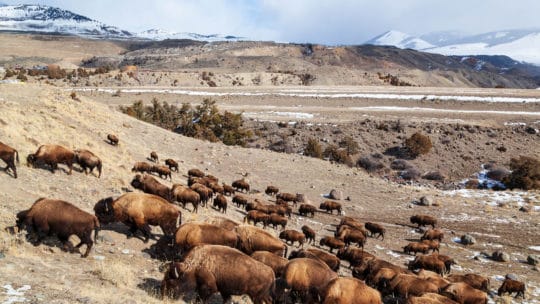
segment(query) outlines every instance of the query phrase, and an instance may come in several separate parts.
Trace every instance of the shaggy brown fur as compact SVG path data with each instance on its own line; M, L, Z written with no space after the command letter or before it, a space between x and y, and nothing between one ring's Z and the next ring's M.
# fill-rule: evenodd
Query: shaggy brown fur
M366 222L365 224L365 228L370 232L370 236L372 237L376 236L377 239L379 236L383 238L381 239L384 240L385 231L386 231L384 227L382 225L375 223L370 222Z
M287 225L287 218L275 213L271 213L268 218L267 223L269 225L276 229L280 226L283 228L281 229L285 229Z
M488 292L490 287L490 281L488 277L482 276L477 274L469 273L467 274L454 274L447 276L447 280L451 282L464 282L471 286L472 287L483 291Z
M227 207L227 200L225 196L221 194L218 194L214 200L213 202L213 206L223 213L226 213Z
M171 181L172 181L172 173L168 166L161 165L153 165L151 171L157 173L161 179L162 178L167 179L168 176Z
M407 254L415 253L413 254L415 255L419 252L425 254L429 253L430 247L428 244L416 242L412 242L407 245L403 247L403 252Z
M136 162L130 171L135 172L148 173L152 172L153 166L153 165L146 162Z
M194 168L188 170L188 176L195 177L203 178L205 176L204 172L198 169Z
M338 214L341 214L342 212L342 207L340 203L333 201L329 201L329 200L320 204L319 210L320 209L324 210L327 212L333 213L333 210L337 210Z
M433 271L437 273L443 277L446 271L445 263L439 259L436 255L431 255L427 256L426 255L422 256L417 256L414 260L409 263L409 269L412 270L420 268Z
M264 224L263 225L264 229L267 225L269 217L269 215L260 211L256 210L249 210L244 218L243 222L248 224L252 221L255 226L260 222Z
M305 225L301 227L301 229L305 236L308 241L308 244L315 242L316 234L316 233L313 229L306 225Z
M320 246L327 246L331 249L328 251L332 252L334 248L335 249L339 249L338 250L346 246L344 241L334 237L328 236L324 236L320 241Z
M341 230L342 231L338 234L337 238L345 242L346 245L348 246L353 243L356 243L359 247L363 248L366 241L366 239L365 234L361 231L357 230L353 228L348 228Z
M291 245L294 245L294 242L298 242L298 247L303 247L304 242L305 238L305 235L301 232L293 230L284 230L279 234L279 238L283 240L288 244L290 241Z
M463 282L458 282L456 283L452 283L443 289L440 293L443 295L448 296L453 300L461 304L487 304L487 294L484 292L474 288Z
M100 178L102 171L102 162L100 158L95 155L95 154L88 150L80 149L74 150L75 156L75 162L79 164L84 171L85 174L92 173L93 169L97 167L98 173L98 178ZM87 168L89 170L87 173Z
M427 280L419 278L415 275L411 274L398 274L388 282L387 291L399 297L406 298L410 296L420 296L425 293L431 292L432 293L437 293L439 289L437 285Z
M290 193L282 192L284 193L279 193L276 195L276 199L280 199L287 202L292 202L294 206L295 205L296 205L298 201L298 196L294 194Z
M238 237L234 231L228 230L211 224L191 222L190 223L186 223L179 227L175 234L175 243L181 252L186 252L192 248L201 244L220 245L236 248L237 246L237 241Z
M381 295L378 291L368 286L360 280L353 278L336 278L330 281L322 293L323 304L382 304Z
M91 234L94 230L94 239L97 240L97 236L100 225L96 216L84 211L65 201L40 198L34 203L30 209L17 213L17 226L21 229L25 227L30 230L37 233L38 243L47 235L56 235L63 244L63 249L73 252L74 248L69 239L70 235L75 235L80 239L80 243L74 247L78 248L86 244L86 250L82 257L87 257L93 245Z
M244 208L247 204L249 200L249 198L245 196L240 194L235 194L232 200L234 204L235 203L237 207L244 206Z
M276 278L281 277L283 273L285 267L288 262L286 258L281 257L267 251L257 251L251 254L251 256L254 259L261 262L266 265L272 268L275 274Z
M171 200L171 190L166 186L162 184L153 177L149 175L145 174L141 175L142 174L137 174L131 182L131 186L142 191L146 193L157 195L161 197L170 202Z
M337 255L337 257L341 259L349 262L350 268L359 266L371 259L377 258L373 255L359 248L348 247L338 250Z
M272 296L275 286L275 274L271 268L235 249L217 245L202 245L194 248L186 255L181 263L172 263L165 275L161 285L161 293L163 297L170 295L177 296L195 290L204 304L215 293L219 292L225 303L230 302L232 295L248 295L254 304L272 304Z
M247 254L251 254L255 251L268 251L280 256L287 256L287 245L280 240L275 237L271 234L259 228L253 226L247 225L240 225L235 228L235 232L239 235L239 249Z
M153 150L150 154L150 158L154 163L158 163L159 161L159 159L157 153L154 151Z
M509 293L510 295L515 292L516 292L516 294L515 298L516 298L521 295L522 298L525 299L525 289L526 291L525 283L508 278L507 277L498 290L498 296L502 296L505 293Z
M437 223L437 219L431 216L427 215L414 215L410 217L410 221L412 224L416 224L419 226L418 227L431 225L433 229Z
M0 159L1 159L5 162L7 166L4 170L7 171L9 168L13 172L14 178L17 178L17 173L15 165L15 159L19 164L19 156L18 151L7 145L1 142L0 143Z
M334 255L319 249L311 248L306 250L302 249L297 251L293 251L289 256L289 260L296 258L307 258L318 259L326 264L334 271L338 271L341 263L339 258Z
M210 224L212 224L220 227L225 229L233 231L236 227L240 225L240 224L230 219L223 217L213 217L207 222Z
M223 190L223 194L229 196L230 196L236 193L235 192L234 188L230 185L223 183L222 184Z
M266 190L265 191L266 194L272 196L276 195L279 191L279 189L277 187L273 186L267 186Z
M443 237L444 237L444 233L442 230L438 229L431 229L426 231L425 231L422 237L421 236L421 240L438 240L439 242L442 241Z
M406 304L456 304L458 303L445 296L435 293L426 293L419 297L409 297L407 300Z
M72 174L72 168L75 161L75 153L72 151L62 146L56 145L43 145L38 148L35 154L29 154L27 157L27 162L29 166L35 167L44 164L48 165L53 173L60 163L67 165L69 169L68 174Z
M155 225L160 226L165 235L172 235L176 230L177 224L181 223L181 213L178 208L162 198L151 194L141 193L128 193L121 196L115 200L111 197L100 200L94 207L94 211L101 224L106 224L114 222L122 222L130 227L128 237L135 234L139 229L143 234L145 243L149 240L151 233L149 225Z
M243 179L239 180L237 180L232 182L232 187L237 191L245 191L247 194L250 190L250 186L248 182Z
M198 193L200 197L200 201L203 206L207 206L207 204L213 196L214 195L214 191L208 187L202 184L197 183L190 185L190 189L191 189Z
M178 162L170 158L165 160L165 165L167 165L171 171L178 172L179 172L179 167Z
M179 184L172 185L171 193L171 197L172 201L176 201L180 203L184 209L187 203L192 204L193 208L192 212L198 213L198 207L201 201L200 195L195 191L189 188Z
M313 218L316 211L316 207L310 204L302 204L299 206L298 213L302 216L306 216L309 214L311 214L312 219Z
M432 250L432 253L436 251L439 252L440 246L440 242L436 240L422 240L422 244L423 243L428 245L430 250Z

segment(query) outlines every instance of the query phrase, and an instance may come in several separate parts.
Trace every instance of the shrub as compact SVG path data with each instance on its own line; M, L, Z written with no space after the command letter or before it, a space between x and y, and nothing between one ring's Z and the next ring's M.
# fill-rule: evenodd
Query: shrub
M408 169L400 172L400 177L406 180L417 180L420 176L421 175L417 168L412 167Z
M342 149L343 147L347 153L348 154L350 155L358 153L359 149L359 146L357 142L350 136L345 136L343 140L340 141L339 145Z
M340 149L336 146L332 144L328 145L324 151L323 156L326 157L330 160L336 161L336 162L340 163L345 164L351 167L353 166L353 162L352 159L345 149Z
M510 161L509 166L512 171L507 177L503 179L503 183L509 188L512 189L517 188L527 190L536 189L540 189L540 160L532 157L525 156L521 156L518 158L512 158Z
M369 172L373 172L378 171L384 168L384 165L379 161L370 157L364 156L366 157L361 157L357 162L357 166L359 166L363 168L367 171Z
M416 157L420 155L426 154L431 150L432 146L432 145L431 141L429 137L418 132L417 132L407 139L406 139L404 144L411 156Z
M319 142L314 138L310 138L304 150L304 155L305 155L318 158L322 158L323 154L322 148Z

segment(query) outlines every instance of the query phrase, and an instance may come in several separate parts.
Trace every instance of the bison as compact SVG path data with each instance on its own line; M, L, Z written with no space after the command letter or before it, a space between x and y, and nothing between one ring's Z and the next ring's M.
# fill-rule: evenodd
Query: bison
M223 194L229 196L235 194L235 192L234 188L230 185L223 183L222 182Z
M272 196L276 195L279 191L279 189L277 187L273 186L270 185L269 187L268 185L265 191L266 194Z
M337 210L338 214L341 214L342 212L342 207L340 203L333 201L328 200L322 203L321 202L319 209L324 210L327 212L333 213L333 210Z
M251 254L256 251L268 251L273 253L277 255L286 257L287 253L287 245L275 237L271 234L259 228L253 226L247 225L240 225L235 228L235 232L239 235L239 244L238 248L242 251L247 254Z
M95 155L95 154L88 150L80 149L74 150L75 156L75 162L79 164L83 170L85 174L92 173L93 169L97 167L98 173L98 178L100 178L102 171L102 162L100 158ZM87 173L87 168L89 170Z
M366 241L366 239L365 235L362 231L352 228L345 228L347 229L342 229L338 235L337 238L345 242L345 243L348 247L351 243L356 243L359 247L363 248Z
M114 222L122 222L130 227L128 237L132 236L139 230L143 233L145 242L147 242L151 236L150 225L158 225L166 235L171 235L176 231L177 224L181 223L181 212L173 205L161 197L150 194L142 193L126 193L115 200L111 197L100 200L94 207L95 213L101 224L108 224Z
M362 264L368 260L376 258L373 255L363 250L363 249L351 247L346 247L348 248L343 248L337 251L337 257L341 259L349 262L350 268L362 265Z
M80 243L74 247L78 248L86 244L86 250L82 257L87 257L93 245L91 234L94 232L94 238L97 242L97 237L100 226L99 222L96 216L84 211L69 203L61 200L57 200L41 198L34 202L30 209L17 213L17 225L20 230L24 227L37 233L39 243L45 235L56 235L63 244L63 249L73 252L74 248L69 239L70 235L75 235L80 239Z
M382 304L381 295L378 291L368 286L363 282L355 278L335 278L329 282L322 292L322 304Z
M502 296L505 293L509 293L510 295L515 292L516 292L516 294L515 298L516 298L521 295L522 298L525 299L525 292L526 288L524 283L519 281L508 278L506 278L500 287L497 292L498 296Z
M384 227L382 225L375 223L370 222L366 222L365 225L366 231L367 229L370 233L371 238L372 237L376 236L377 239L380 235L382 238L383 241L384 239L385 231L386 231Z
M155 163L158 163L159 159L157 153L154 151L153 150L150 154L150 158L149 159Z
M313 229L306 225L305 225L301 227L301 229L305 236L308 241L309 245L310 244L313 242L315 242L316 233Z
M179 184L174 184L171 190L171 197L172 201L177 201L181 204L184 209L187 203L192 204L193 208L192 212L198 213L198 207L201 201L200 195L195 191L189 188Z
M305 235L301 232L293 230L284 230L279 234L279 238L286 241L287 245L290 241L291 245L294 245L294 241L299 243L298 247L303 247L304 242L305 238Z
M235 232L233 231L222 228L215 225L203 223L189 222L191 223L186 223L179 227L175 234L175 245L179 248L181 252L186 252L196 246L204 244L220 245L237 248L238 238Z
M146 193L151 194L157 195L170 202L171 200L171 190L166 186L162 184L153 177L149 175L143 174L137 174L131 182L131 186L142 191Z
M251 254L252 258L272 268L275 274L276 279L277 278L282 276L284 269L288 261L287 259L276 255L267 251L256 251Z
M108 141L109 139L109 144L114 145L112 146L117 146L119 142L119 138L116 135L112 134L108 134L107 137Z
M245 191L247 194L250 190L250 186L248 182L244 179L240 179L240 180L233 181L232 184L231 184L234 189L238 191Z
M333 271L338 271L341 263L339 258L334 255L318 249L311 248L305 250L303 249L296 251L291 252L289 256L289 260L297 258L308 258L317 259L323 262L329 266Z
M435 293L426 293L419 297L414 297L412 296L408 298L406 304L456 304L458 303L445 296Z
M272 303L272 296L275 286L275 275L273 269L235 249L217 245L202 245L194 248L186 254L181 263L171 263L165 275L161 285L161 296L172 295L176 296L195 290L204 304L215 293L220 292L225 304L230 301L232 295L248 295L255 304Z
M7 165L5 169L6 173L9 168L13 172L14 178L17 178L17 173L15 163L15 159L19 164L19 156L18 151L11 147L1 142L0 143L0 159L2 159Z
M245 196L240 194L237 194L233 196L232 202L236 204L237 207L244 206L244 207L248 204L249 198Z
M298 213L302 216L306 216L309 214L311 214L312 219L313 218L316 211L316 207L310 204L302 204L299 206Z
M407 245L403 247L403 252L407 254L414 253L414 255L419 252L425 254L429 253L430 247L428 244L416 242L412 242Z
M29 154L27 157L27 162L29 166L35 167L40 165L45 164L49 166L52 173L53 173L60 163L64 164L68 166L69 170L67 174L71 174L72 172L73 163L75 162L75 153L72 151L62 146L58 145L43 145L38 148L35 154Z
M165 160L165 164L170 170L175 172L179 172L179 167L178 162L170 158Z
M153 168L153 165L146 162L136 162L132 168L131 171L134 172L147 173L151 173Z
M428 245L430 250L432 250L432 253L436 251L439 252L440 246L440 242L436 240L422 240L422 244L423 243Z
M230 219L223 217L213 217L207 222L210 224L212 224L220 227L225 229L233 231L236 227L240 225L240 224Z
M273 213L268 216L267 225L269 225L273 227L275 229L277 229L278 226L281 226L284 230L287 225L287 218L275 213Z
M432 229L425 231L422 237L421 236L421 240L437 240L440 242L441 242L444 236L444 234L442 230L438 229Z
M248 223L253 222L253 225L258 225L256 224L260 222L262 223L264 228L267 226L269 215L263 212L256 210L249 210L244 218L244 223Z
M194 168L188 170L188 176L192 177L196 177L203 178L205 176L204 172L198 169Z
M490 283L489 277L485 277L477 274L469 273L467 274L454 274L447 276L447 280L451 282L464 282L474 288L487 292L489 291Z
M434 283L428 280L422 279L417 276L413 274L405 274L401 273L398 274L388 282L387 290L400 297L407 298L410 296L420 296L425 293L431 292L432 293L436 293L439 291L439 287Z
M486 304L488 300L486 293L470 286L466 283L462 282L458 282L456 283L452 283L442 289L441 294L449 297L460 304Z
M227 200L225 196L221 194L219 194L215 197L217 198L214 198L213 205L215 207L220 211L224 213L226 213L227 207Z
M433 271L437 273L442 276L444 276L446 269L445 263L439 259L436 255L430 255L428 256L417 256L414 260L409 262L409 269L412 270L420 268Z
M342 240L329 236L324 236L320 241L320 246L328 246L331 253L333 250L334 249L338 249L338 250L344 247L345 247L345 242Z
M160 178L168 179L167 178L168 176L171 181L172 181L172 173L169 167L161 165L156 165L152 166L151 172L154 172L158 174Z
M422 226L426 226L431 225L433 229L437 223L437 219L434 217L427 215L414 215L410 217L410 222L413 224L417 224L418 226L418 228Z
M214 191L208 187L204 185L199 183L195 183L190 186L190 190L191 189L198 193L200 197L201 203L204 206L206 206L209 200L213 197L214 193Z
M294 206L295 205L296 205L298 201L298 199L297 195L291 193L281 192L283 193L279 193L276 195L276 199L280 199L286 202L292 202Z

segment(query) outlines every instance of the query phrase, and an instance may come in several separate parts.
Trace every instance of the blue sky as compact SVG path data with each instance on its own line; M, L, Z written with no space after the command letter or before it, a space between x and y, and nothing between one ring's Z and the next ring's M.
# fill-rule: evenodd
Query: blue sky
M445 30L455 30L471 33L478 33L505 29L526 28L540 28L540 1L532 0L434 0L153 0L33 0L0 0L4 4L36 3L60 7L126 30L137 32L152 28L159 28L171 31L210 34L216 33L241 36L255 39L291 42L309 42L329 44L357 44L362 43L388 30L393 29L416 35Z

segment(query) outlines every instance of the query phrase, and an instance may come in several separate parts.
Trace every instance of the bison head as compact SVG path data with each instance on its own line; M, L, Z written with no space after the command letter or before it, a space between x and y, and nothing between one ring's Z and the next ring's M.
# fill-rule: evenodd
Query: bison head
M142 176L139 174L137 174L133 179L131 182L131 186L135 188L136 189L141 189L143 184L142 181Z
M99 221L103 224L107 224L115 221L114 215L113 204L113 199L114 198L111 197L100 200L94 207L94 210L95 214Z
M35 159L35 154L29 154L27 157L27 166L35 167L35 163L36 157Z
M161 285L161 291L162 297L167 297L178 298L182 294L188 291L195 289L197 284L194 271L188 271L188 265L184 263L176 263L174 262L169 265L169 268L165 275Z

